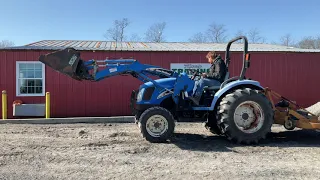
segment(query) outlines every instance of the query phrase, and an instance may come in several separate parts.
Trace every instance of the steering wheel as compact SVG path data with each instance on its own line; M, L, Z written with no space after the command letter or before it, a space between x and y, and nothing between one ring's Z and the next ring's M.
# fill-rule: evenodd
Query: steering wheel
M193 73L193 77L192 75L191 80L192 80L196 79L194 78L201 75L200 74L198 70L197 70Z

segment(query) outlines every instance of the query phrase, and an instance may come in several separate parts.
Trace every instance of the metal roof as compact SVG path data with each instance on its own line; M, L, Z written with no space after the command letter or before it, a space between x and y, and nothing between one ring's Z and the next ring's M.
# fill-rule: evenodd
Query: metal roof
M69 47L73 47L77 50L94 50L117 51L209 51L213 50L218 51L225 51L227 43L201 43L179 42L166 42L162 43L142 42L123 42L101 41L89 41L67 40L43 40L22 46L18 46L6 48L1 49L9 49L32 50L57 50ZM249 44L249 51L264 52L320 52L320 50L310 49L301 49L297 48L278 45L266 44ZM243 51L243 43L234 43L231 47L231 51Z

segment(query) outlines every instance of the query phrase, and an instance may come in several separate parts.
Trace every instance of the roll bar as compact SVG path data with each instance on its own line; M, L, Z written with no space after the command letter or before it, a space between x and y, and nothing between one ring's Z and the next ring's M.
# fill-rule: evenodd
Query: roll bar
M244 47L243 52L243 64L241 72L239 79L241 80L244 79L245 73L246 73L246 69L250 67L250 54L248 52L248 41L246 37L244 36L239 36L229 41L227 45L225 57L226 63L227 68L228 68L230 61L230 50L231 44L237 41L242 39L244 40L243 43Z

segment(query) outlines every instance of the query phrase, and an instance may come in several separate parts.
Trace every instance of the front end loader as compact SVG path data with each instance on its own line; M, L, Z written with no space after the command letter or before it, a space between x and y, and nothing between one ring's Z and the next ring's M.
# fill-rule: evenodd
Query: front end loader
M80 53L72 48L68 48L58 51L40 56L38 60L59 72L79 81L85 80L90 81L99 81L113 76L126 74L143 81L138 90L133 90L131 96L130 106L138 124L142 135L147 141L154 142L165 142L173 137L175 126L175 122L184 120L193 121L202 121L206 122L206 128L216 134L223 135L233 142L242 143L256 143L265 138L270 131L276 114L271 101L263 88L258 81L251 80L245 77L246 70L250 67L250 55L248 52L248 42L246 37L240 36L228 42L225 55L225 61L228 69L230 61L230 48L233 42L243 39L243 64L240 76L230 77L228 71L225 77L225 81L219 87L206 87L199 105L195 105L189 98L192 95L195 82L200 75L197 71L191 78L185 73L177 73L173 71L156 66L141 63L134 59L128 59L84 60L80 58ZM155 80L150 76L157 77Z

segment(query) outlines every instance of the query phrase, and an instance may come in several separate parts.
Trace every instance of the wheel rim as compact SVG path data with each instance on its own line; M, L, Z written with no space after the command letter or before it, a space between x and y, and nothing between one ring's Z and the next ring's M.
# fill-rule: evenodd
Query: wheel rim
M153 115L147 120L146 125L146 129L149 134L154 137L158 137L165 133L167 131L168 127L168 123L165 117L164 117L160 115Z
M248 133L252 133L256 132L263 126L264 120L264 115L263 111L261 107L258 103L251 101L246 101L238 105L238 106L235 110L234 116L234 120L237 127L243 132Z
M288 120L286 121L285 122L285 126L288 130L289 129L293 127L293 125L292 121Z

